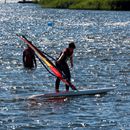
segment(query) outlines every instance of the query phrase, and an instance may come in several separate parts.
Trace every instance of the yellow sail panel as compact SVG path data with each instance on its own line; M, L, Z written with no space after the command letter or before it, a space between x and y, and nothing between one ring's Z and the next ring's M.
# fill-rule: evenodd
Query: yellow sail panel
M48 67L52 66L47 60L36 51L35 53L36 53L39 58L43 61L44 61L44 62Z

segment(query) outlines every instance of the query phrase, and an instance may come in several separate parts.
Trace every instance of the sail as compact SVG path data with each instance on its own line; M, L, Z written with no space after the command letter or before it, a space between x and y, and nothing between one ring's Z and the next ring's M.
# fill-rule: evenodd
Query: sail
M18 37L28 45L29 45L29 46L41 60L46 64L56 77L57 77L67 85L68 85L74 90L78 90L76 88L71 82L64 78L62 74L50 60L40 51L37 47L32 44L33 43L28 40L23 36L21 36L17 34Z

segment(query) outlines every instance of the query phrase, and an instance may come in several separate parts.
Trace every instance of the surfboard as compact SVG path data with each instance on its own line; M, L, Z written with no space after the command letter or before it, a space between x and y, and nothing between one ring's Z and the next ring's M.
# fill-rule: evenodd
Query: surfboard
M56 93L52 93L42 94L29 96L28 99L31 99L29 100L34 99L38 99L49 98L53 97L51 98L65 97L72 97L76 96L91 95L102 94L106 93L115 89L114 87L108 87L110 88L105 88L91 89L83 90L75 91L71 91L67 92L65 91Z

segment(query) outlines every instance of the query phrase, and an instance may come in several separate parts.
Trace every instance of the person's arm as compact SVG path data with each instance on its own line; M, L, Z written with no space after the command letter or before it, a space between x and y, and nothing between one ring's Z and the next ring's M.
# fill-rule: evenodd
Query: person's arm
M64 59L65 53L66 52L62 52L61 56L58 58L57 62L59 65L60 61L62 61L63 57Z
M35 53L31 48L32 58L34 67L37 68L36 58Z
M37 68L37 65L35 55L34 56L33 61L34 59L35 68Z
M25 65L25 50L23 53L23 65Z
M70 58L71 67L73 68L73 53L72 56Z

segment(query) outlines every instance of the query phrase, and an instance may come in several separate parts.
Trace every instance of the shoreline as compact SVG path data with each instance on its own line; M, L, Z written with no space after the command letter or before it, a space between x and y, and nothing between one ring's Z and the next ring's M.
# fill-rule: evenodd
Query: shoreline
M113 11L130 11L130 0L110 0L112 1L108 0L86 0L88 1L84 0L64 0L60 1L56 0L52 0L48 2L48 0L39 0L37 3L43 7L46 8L64 9L68 9L81 10L98 10ZM37 0L33 0L35 1Z
M33 1L18 1L18 3L33 3L37 4L39 2L35 1L31 0Z

